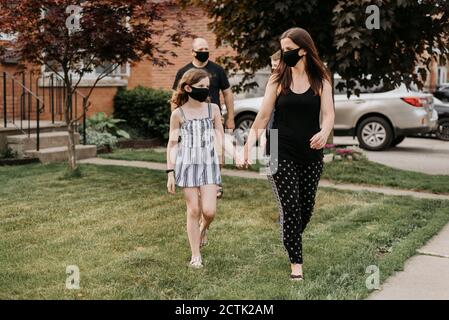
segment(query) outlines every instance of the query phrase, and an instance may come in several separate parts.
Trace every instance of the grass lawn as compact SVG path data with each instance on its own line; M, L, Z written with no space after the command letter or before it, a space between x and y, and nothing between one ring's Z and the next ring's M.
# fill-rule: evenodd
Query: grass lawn
M362 184L380 186L385 186L404 189L437 193L445 193L449 194L449 176L445 175L430 175L422 173L396 169L377 163L365 160L351 162L345 161L336 161L326 164L322 178L331 180L335 182ZM100 157L104 158L124 160L138 160L143 161L166 162L166 158L165 153L158 153L151 149L116 149L113 153L100 155ZM255 171L259 171L260 165L251 166L250 170ZM225 168L236 169L234 165L226 165Z
M168 195L165 190L166 176L164 172L125 167L82 165L82 178L62 179L65 165L44 165L37 164L18 167L0 167L0 299L39 298L50 299L359 299L368 296L369 290L365 287L366 269L370 264L379 266L382 281L404 265L404 261L449 221L449 202L385 196L366 192L356 193L321 188L318 193L316 211L304 236L305 282L292 284L289 280L289 263L280 241L276 206L268 181L228 177L224 177L225 197L219 201L217 218L210 231L210 244L202 251L206 267L201 270L188 270L189 250L185 228L185 205L179 188L175 196ZM65 287L67 265L79 265L81 277L80 290L69 290Z

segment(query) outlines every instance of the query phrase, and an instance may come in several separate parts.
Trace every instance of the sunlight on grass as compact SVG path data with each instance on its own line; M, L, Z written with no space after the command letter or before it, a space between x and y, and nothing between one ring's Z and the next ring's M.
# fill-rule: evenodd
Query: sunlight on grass
M179 188L175 196L168 195L165 189L166 177L164 172L122 167L82 165L80 179L59 179L65 170L65 165L30 165L21 167L0 167L0 243L0 299L36 298L51 299L358 299L366 297L369 293L365 286L365 268L372 264L379 266L383 280L403 266L405 260L449 220L448 202L384 196L379 194L346 192L319 188L316 210L310 224L304 235L305 282L298 284L289 282L289 263L280 240L277 209L268 181L227 177L223 177L225 196L218 203L217 218L210 231L210 243L203 251L205 269L196 271L188 269L189 249L185 228L185 204ZM65 269L68 265L78 265L81 273L81 290L67 290Z

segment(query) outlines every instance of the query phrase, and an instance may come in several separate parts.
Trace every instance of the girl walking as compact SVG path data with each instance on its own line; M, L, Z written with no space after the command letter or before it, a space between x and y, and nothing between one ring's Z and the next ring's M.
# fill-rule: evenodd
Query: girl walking
M175 106L170 119L170 128L169 141L167 147L167 171L168 177L167 188L169 193L174 194L176 185L182 188L187 207L187 232L192 254L189 266L200 269L203 265L199 246L205 241L207 231L216 214L217 188L221 183L221 173L222 153L218 154L224 138L224 131L221 119L221 114L218 105L208 102L210 80L207 72L200 69L190 69L183 76L178 85L177 90L172 100Z
M268 169L268 175L280 212L281 236L291 264L291 280L303 280L302 234L310 219L315 205L315 197L319 180L323 169L323 148L333 127L334 121L334 110L330 74L318 55L314 42L306 30L299 28L292 28L283 33L280 38L281 52L281 61L268 82L261 108L252 126L244 151L243 163L238 166L247 167L251 162L249 158L252 147L265 129L274 107L274 119L272 128L278 130L278 141L270 141L277 146L277 155L271 154ZM320 126L320 112L322 119Z

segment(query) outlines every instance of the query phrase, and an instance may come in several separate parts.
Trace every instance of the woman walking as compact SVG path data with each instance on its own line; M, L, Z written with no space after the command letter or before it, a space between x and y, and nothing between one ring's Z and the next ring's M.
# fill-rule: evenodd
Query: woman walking
M190 263L190 267L199 268L203 266L200 251L200 246L205 240L207 230L216 215L217 186L221 184L220 163L223 163L221 155L220 160L215 145L220 146L224 137L224 131L221 119L221 114L218 105L208 102L210 80L207 72L200 69L191 69L183 75L172 101L176 106L170 117L170 132L167 150L167 171L168 175L167 188L171 194L175 194L175 185L182 187L187 207L187 231L192 254ZM179 130L181 134L181 143L178 142Z
M330 74L318 55L314 42L308 32L301 28L292 28L283 33L280 39L282 57L278 66L268 82L261 108L254 122L244 149L244 161L239 167L251 165L250 155L251 149L266 127L274 107L274 119L272 128L278 130L278 141L270 141L278 146L277 155L270 154L268 177L272 185L280 213L281 236L291 264L291 280L303 280L302 234L311 217L315 203L315 197L319 180L323 169L323 150L334 123L334 109ZM320 127L320 112L322 116L322 122Z

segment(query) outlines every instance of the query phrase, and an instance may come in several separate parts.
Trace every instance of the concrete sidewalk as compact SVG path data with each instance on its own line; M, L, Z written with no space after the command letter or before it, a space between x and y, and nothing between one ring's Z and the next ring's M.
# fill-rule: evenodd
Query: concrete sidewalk
M422 248L418 250L418 255L411 258L405 263L404 270L395 274L386 281L382 286L381 290L373 293L368 299L371 300L449 300L449 224L447 224L440 233L433 238Z
M358 191L365 191L378 193L395 196L410 196L418 198L438 200L449 200L449 195L443 195L424 192L419 192L407 190L382 187L367 186L363 185L342 183L335 183L321 178L319 186L322 187L328 187L341 190ZM133 167L150 169L155 170L166 170L166 164L153 162L141 161L117 160L98 158L91 158L78 161L78 163L94 164L99 165L111 165ZM265 175L257 172L245 170L238 170L222 169L221 173L225 176L230 176L265 180L267 179Z
M449 223L441 232L432 239L422 248L417 251L417 255L406 261L403 271L397 273L388 279L382 286L381 290L374 292L369 296L368 300L395 300L399 299L404 300L438 299L443 300L449 299ZM449 195L443 195L382 187L378 187L350 184L337 184L327 180L321 180L319 186L333 188L343 190L376 192L387 195L402 196L410 196L418 198L442 200L449 200ZM143 168L157 170L166 170L166 164L162 163L139 161L114 160L98 158L92 158L79 161L79 163L84 163L100 165L114 165ZM257 172L253 172L244 170L236 170L222 169L222 175L246 178L261 179L266 179L266 176Z

